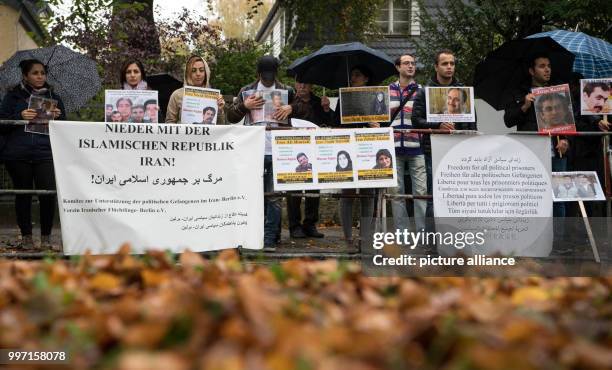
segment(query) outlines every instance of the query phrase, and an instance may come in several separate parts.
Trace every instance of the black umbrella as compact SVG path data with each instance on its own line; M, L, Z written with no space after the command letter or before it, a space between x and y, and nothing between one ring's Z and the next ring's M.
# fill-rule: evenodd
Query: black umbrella
M371 84L376 84L397 73L393 61L385 53L368 47L358 42L354 42L344 44L326 45L312 54L298 59L291 64L288 69L289 74L298 76L301 81L318 85L333 89L341 87L347 87L349 84L349 72L354 66L361 65L367 66L373 74Z
M158 73L160 74L148 75L147 78L147 83L150 88L158 91L158 103L162 120L165 117L166 111L169 101L171 95L175 90L183 87L183 83L171 75L167 73Z
M18 64L22 61L28 59L37 59L47 65L48 70L47 81L53 87L53 91L59 95L63 102L67 112L72 112L84 106L101 88L101 80L98 73L96 62L85 55L75 52L61 45L50 47L18 51L0 67L0 88L6 90L18 84L22 79L22 74Z
M549 57L552 69L551 81L569 81L571 77L574 55L549 37L508 41L487 55L487 57L476 66L474 79L475 95L484 100L497 110L502 110L513 92L528 76L529 60L533 55L544 54Z

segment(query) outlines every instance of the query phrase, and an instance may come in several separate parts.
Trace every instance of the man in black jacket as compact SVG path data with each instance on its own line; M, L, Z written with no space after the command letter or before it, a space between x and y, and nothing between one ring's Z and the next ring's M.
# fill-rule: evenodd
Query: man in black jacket
M295 93L292 87L284 85L278 81L277 77L279 62L274 56L266 55L259 59L257 67L257 80L241 89L234 103L227 110L226 116L228 121L232 123L237 123L244 119L244 125L254 124L250 121L249 113L253 110L262 109L265 102L261 96L254 94L245 98L242 93L250 90L265 91L279 89L288 91L288 104L276 109L273 115L273 119L280 121L288 119L292 112L292 105ZM281 211L282 197L267 197L265 201L264 247L274 247L280 239L281 223ZM264 192L273 192L273 177L271 147L271 134L267 130L264 164ZM279 127L278 123L263 122L269 127Z
M472 122L431 122L427 120L425 87L418 92L413 105L412 124L414 128L423 129L469 130L477 130L477 126L476 121ZM436 73L428 82L426 86L434 87L455 86L464 86L454 78L455 68L455 58L454 54L451 50L445 49L438 52L435 57L435 69ZM427 174L427 180L428 194L433 194L432 172L431 140L429 134L425 134L421 136L421 146L424 150ZM433 217L433 200L428 200L426 215L428 218Z
M534 105L535 97L531 91L532 88L550 86L552 69L550 60L546 54L537 54L530 57L528 73L531 77L531 81L518 87L512 95L505 108L504 121L507 127L517 127L517 131L538 131L537 119ZM551 152L553 172L561 172L567 170L567 158L566 154L569 148L569 142L567 138L560 136L552 137L552 145ZM565 217L565 204L557 202L553 206L553 217Z
M331 126L334 121L334 112L330 107L330 100L326 97L320 98L312 93L312 84L300 82L298 77L296 84L296 98L292 105L292 118L303 119L314 123L320 127L324 127ZM287 199L287 210L289 222L290 236L293 238L301 238L310 237L321 238L325 236L315 228L319 218L319 210L320 198L308 197L305 200L304 219L301 223L301 197L291 197ZM316 193L319 191L312 191L311 192Z

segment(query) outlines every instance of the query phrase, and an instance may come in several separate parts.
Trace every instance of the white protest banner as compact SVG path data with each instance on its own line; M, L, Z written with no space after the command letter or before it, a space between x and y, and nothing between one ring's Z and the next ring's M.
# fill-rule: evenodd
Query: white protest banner
M450 86L448 87L426 87L426 109L427 121L432 122L475 122L475 111L473 87L466 87Z
M158 91L152 90L105 90L105 122L119 122L142 123L158 123L158 118L157 114L159 110L158 101Z
M580 79L580 89L582 98L581 101L581 115L591 115L612 114L612 100L610 97L612 90L612 78L607 78L603 79Z
M140 253L149 248L159 248L179 252L187 248L197 252L238 247L262 249L263 233L263 161L264 127L126 124L78 122L57 122L50 129L65 254L83 254L87 248L95 254L115 253L124 242L131 243L134 253Z
M218 107L217 100L220 96L220 91L221 90L195 87L184 87L184 92L181 111L181 123L192 124L216 124L218 115Z
M459 230L472 230L485 233L486 243L483 250L461 251L465 253L475 252L500 253L504 255L537 256L547 256L552 247L552 211L550 139L546 137L528 136L479 135L475 136L432 135L433 184L434 212L436 219L436 231ZM458 251L451 248L439 252L450 254Z
M278 191L352 188L392 187L397 186L397 177L394 164L395 154L391 128L367 129L352 129L272 131L272 152L274 175L274 188Z

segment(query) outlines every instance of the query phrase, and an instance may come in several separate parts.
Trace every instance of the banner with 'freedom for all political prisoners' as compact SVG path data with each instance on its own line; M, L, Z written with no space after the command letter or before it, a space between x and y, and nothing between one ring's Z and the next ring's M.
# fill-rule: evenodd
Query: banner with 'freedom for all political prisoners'
M194 251L218 250L240 246L252 249L262 249L263 231L263 165L264 127L129 124L69 122L57 122L50 129L58 194L64 252L71 255L84 253L88 248L95 254L115 253L123 243L130 243L134 252L141 253L148 248L167 249L179 253L188 248Z

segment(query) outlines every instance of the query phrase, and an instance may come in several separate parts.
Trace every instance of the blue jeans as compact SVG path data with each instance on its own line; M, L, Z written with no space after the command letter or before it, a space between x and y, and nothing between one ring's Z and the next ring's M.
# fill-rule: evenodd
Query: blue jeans
M264 231L264 245L275 245L280 238L281 224L281 212L282 197L266 197L264 200L264 212L265 216ZM270 192L274 191L273 180L272 157L271 155L265 155L264 162L264 192Z
M412 186L412 195L427 195L427 175L424 155L396 155L396 165L398 180L398 187L388 189L389 194L407 194L408 192L405 188L404 178L407 170L411 178ZM395 228L403 230L408 228L409 221L405 199L392 199L391 203ZM425 220L427 200L414 200L414 212L416 228L417 231L425 228Z

